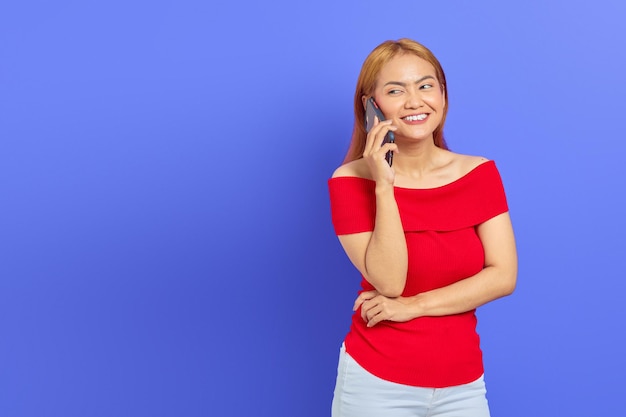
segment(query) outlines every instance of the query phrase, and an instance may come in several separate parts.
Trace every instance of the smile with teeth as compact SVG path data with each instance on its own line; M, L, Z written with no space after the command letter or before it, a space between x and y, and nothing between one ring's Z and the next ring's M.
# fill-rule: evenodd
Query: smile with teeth
M409 121L420 121L426 119L427 115L428 114L421 113L423 114L415 115L411 115L403 118L404 120Z

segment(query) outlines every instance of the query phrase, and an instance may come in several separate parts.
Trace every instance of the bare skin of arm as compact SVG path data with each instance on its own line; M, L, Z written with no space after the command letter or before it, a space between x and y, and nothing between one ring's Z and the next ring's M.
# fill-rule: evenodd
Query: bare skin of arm
M398 151L395 144L378 145L386 133L395 128L388 122L383 122L375 125L368 136L363 158L340 167L333 176L350 176L371 177L375 181L376 209L375 227L373 231L339 236L339 240L350 260L372 286L376 289L377 293L389 297L398 297L402 292L406 283L408 263L408 255L405 238L395 197L393 187L395 174L384 159L385 155L388 150Z
M406 283L408 260L406 243L396 203L393 194L393 189L380 189L376 186L376 215L374 231L339 236L339 240L351 261L369 283L376 288L377 292L388 297L398 297L402 293Z

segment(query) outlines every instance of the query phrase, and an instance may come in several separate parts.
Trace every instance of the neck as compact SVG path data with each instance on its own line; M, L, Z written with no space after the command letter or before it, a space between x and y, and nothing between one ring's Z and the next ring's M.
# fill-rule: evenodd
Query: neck
M420 177L438 167L441 166L445 151L435 146L432 138L408 143L403 141L398 144L399 151L394 156L394 161L393 166L396 174L409 177Z

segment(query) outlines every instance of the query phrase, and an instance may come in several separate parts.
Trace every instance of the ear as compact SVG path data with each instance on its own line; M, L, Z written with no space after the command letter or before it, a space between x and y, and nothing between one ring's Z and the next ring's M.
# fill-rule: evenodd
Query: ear
M362 104L365 111L366 108L366 103L369 97L365 95L363 95L362 98Z

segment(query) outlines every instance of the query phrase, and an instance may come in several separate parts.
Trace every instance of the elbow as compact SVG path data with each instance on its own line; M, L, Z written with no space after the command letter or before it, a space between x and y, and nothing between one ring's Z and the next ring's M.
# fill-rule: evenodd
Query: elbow
M382 273L379 270L378 272L362 276L372 285L379 294L389 298L395 298L400 297L403 293L405 288L407 277L407 269L403 269L398 271Z
M398 284L394 285L388 284L375 286L377 292L386 297L391 298L396 298L401 296L404 290L404 282L402 285Z
M514 291L516 287L517 275L517 267L512 265L511 266L503 265L492 265L485 268L491 270L490 278L491 286L493 293L494 299L511 295Z
M502 296L505 297L510 295L514 293L515 288L515 284L511 284L513 285L509 285L504 288L503 287Z
M503 281L502 290L502 296L507 296L511 295L514 291L516 287L517 279L517 273L516 271L512 271L504 277Z

